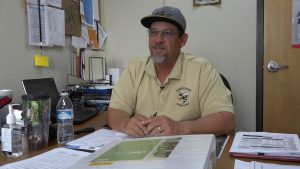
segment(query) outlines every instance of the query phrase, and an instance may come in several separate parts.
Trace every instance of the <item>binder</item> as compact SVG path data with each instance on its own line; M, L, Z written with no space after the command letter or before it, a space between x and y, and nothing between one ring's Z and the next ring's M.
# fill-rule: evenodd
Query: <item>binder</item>
M184 135L170 136L156 137L138 138L118 140L113 142L110 144L105 146L88 156L82 159L69 168L76 169L100 168L107 169L111 168L134 169L148 169L152 168L169 169L179 168L198 169L210 169L214 168L216 159L216 145L215 136L211 134L202 134L198 135Z

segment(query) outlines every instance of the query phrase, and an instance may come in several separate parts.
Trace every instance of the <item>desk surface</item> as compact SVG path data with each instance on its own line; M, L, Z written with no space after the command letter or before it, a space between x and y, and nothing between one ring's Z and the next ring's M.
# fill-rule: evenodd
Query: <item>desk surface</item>
M245 161L259 161L268 163L287 164L296 165L300 165L300 163L298 162L286 162L280 161L266 160L262 160L246 158L235 158L230 156L229 151L230 148L233 140L233 136L230 136L230 137L226 146L222 154L221 158L217 161L215 169L233 169L234 167L234 161L235 159L239 159ZM10 158L3 156L0 155L0 166L6 164L17 161L22 160L38 155L42 153L61 146L61 145L57 144L57 140L50 140L47 148L41 149L42 150L30 151L24 151L22 157L18 158ZM98 115L79 125L75 125L75 130L82 129L88 127L93 127L96 129L100 129L105 123L106 125L106 114L104 113L99 113ZM75 138L78 138L83 136L87 134L80 134L75 136Z

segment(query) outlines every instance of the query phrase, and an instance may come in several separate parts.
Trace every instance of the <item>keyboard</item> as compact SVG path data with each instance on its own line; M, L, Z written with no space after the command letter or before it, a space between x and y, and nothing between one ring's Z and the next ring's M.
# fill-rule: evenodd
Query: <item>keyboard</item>
M95 109L87 108L82 108L84 109L80 109L74 110L74 115L73 124L80 124L97 115L98 113L99 112Z

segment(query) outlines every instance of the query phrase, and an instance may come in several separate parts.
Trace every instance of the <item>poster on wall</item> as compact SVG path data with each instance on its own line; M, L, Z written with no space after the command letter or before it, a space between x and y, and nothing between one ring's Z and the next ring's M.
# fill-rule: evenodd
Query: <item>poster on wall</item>
M300 48L300 0L293 0L292 5L292 41L291 43L293 48Z

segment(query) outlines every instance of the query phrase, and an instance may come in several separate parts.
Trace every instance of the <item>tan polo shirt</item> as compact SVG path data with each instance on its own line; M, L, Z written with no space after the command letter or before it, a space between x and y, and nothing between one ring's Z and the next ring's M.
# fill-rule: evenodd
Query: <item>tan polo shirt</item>
M189 54L182 53L178 58L172 71L167 78L163 86L157 78L153 61L150 57L137 59L129 64L122 74L119 80L113 90L109 107L122 110L132 115L134 113L138 113L148 117L152 116L156 111L158 115L164 115L176 121L191 120L214 113L223 111L234 112L231 97L231 92L225 87L221 78L216 70L206 59L199 57L195 57Z

